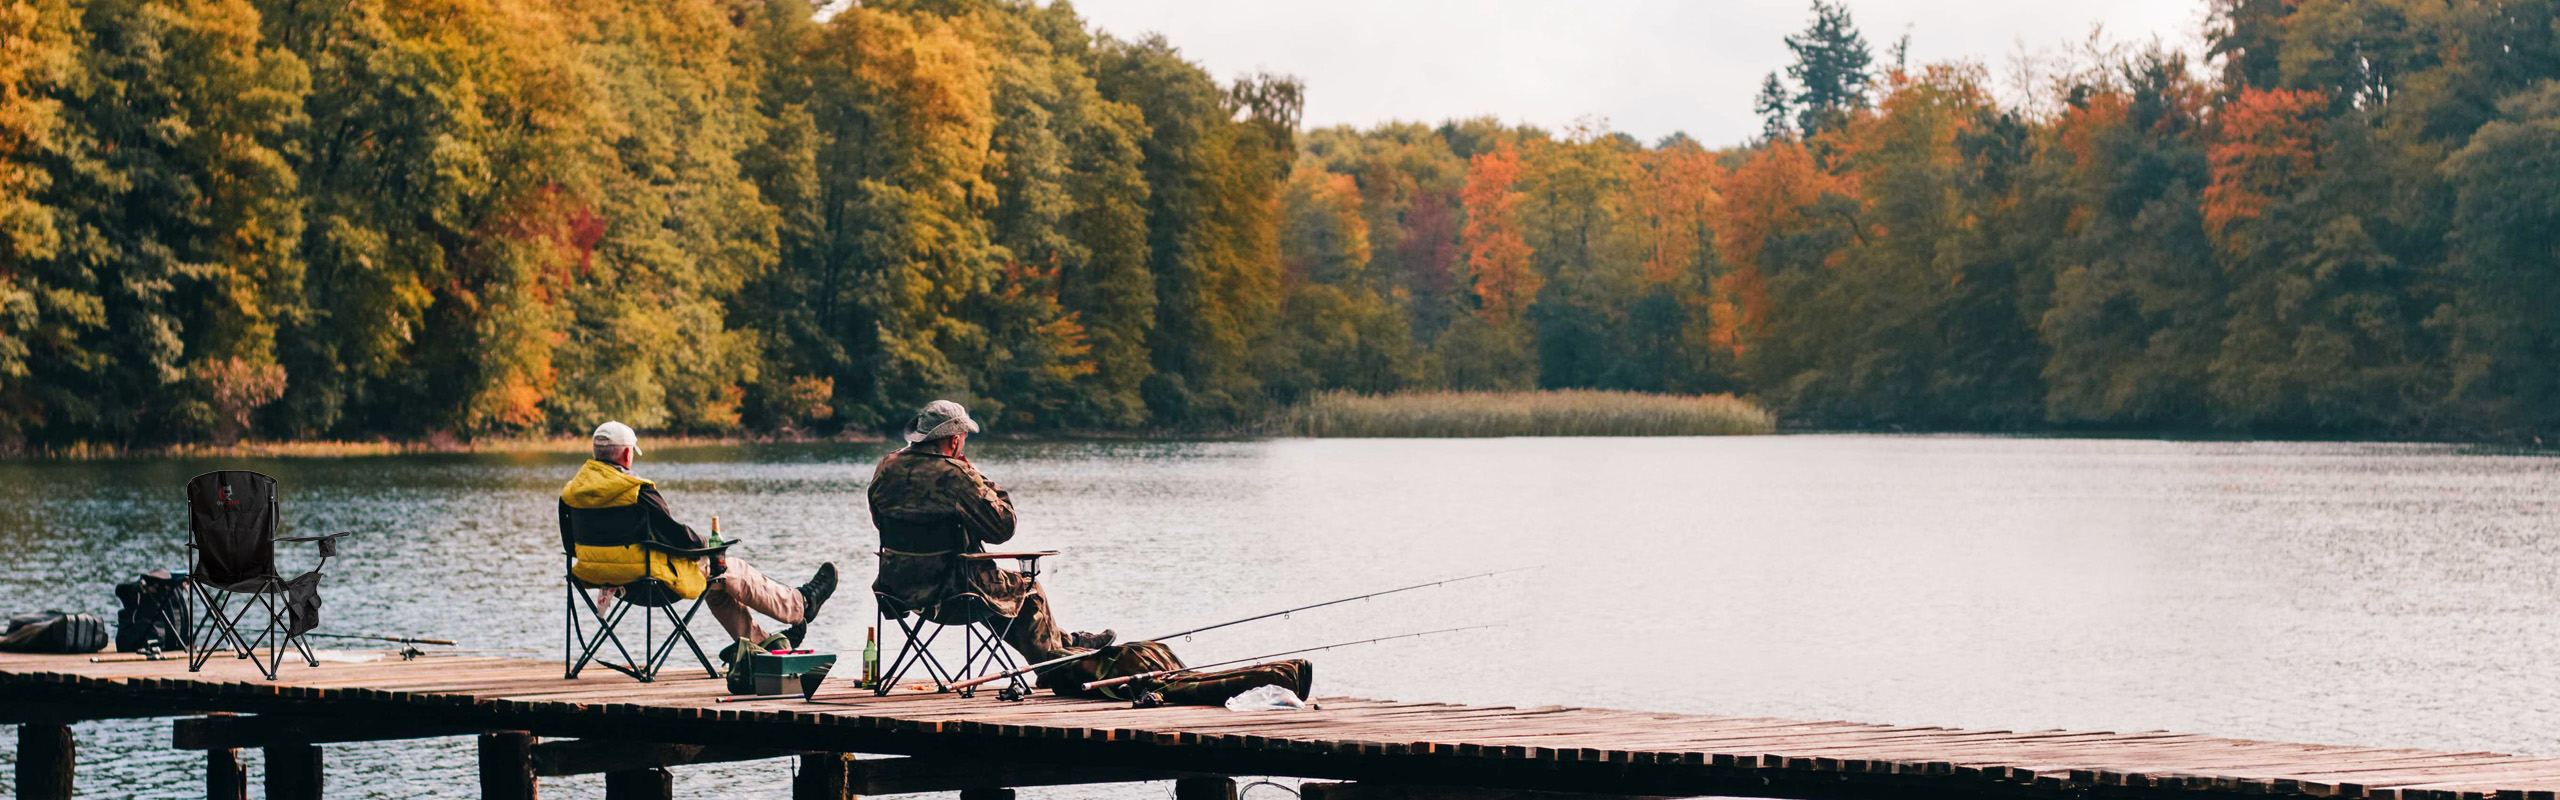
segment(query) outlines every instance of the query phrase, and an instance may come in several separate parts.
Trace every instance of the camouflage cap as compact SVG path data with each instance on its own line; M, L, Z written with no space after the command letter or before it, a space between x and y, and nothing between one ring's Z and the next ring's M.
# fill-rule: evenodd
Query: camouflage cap
M907 425L904 437L907 442L914 443L981 431L980 426L969 417L965 408L958 403L946 400L937 400L924 407Z

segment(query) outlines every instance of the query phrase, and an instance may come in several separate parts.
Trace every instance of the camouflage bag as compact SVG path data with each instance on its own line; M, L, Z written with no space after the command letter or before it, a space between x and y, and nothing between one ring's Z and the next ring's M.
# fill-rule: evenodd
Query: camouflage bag
M1265 685L1287 687L1303 698L1312 696L1312 663L1296 659L1204 672L1188 673L1086 690L1084 684L1114 677L1180 669L1184 666L1168 647L1158 642L1139 642L1102 648L1093 656L1068 663L1041 676L1039 686L1065 697L1096 697L1134 701L1143 706L1168 705L1219 705L1239 694Z

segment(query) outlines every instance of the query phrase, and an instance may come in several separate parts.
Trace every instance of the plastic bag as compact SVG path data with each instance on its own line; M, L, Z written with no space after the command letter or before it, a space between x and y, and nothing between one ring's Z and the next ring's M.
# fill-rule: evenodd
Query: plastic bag
M1246 691L1228 699L1224 704L1229 711L1243 712L1280 710L1314 710L1314 705L1306 702L1288 688L1272 685L1265 685Z

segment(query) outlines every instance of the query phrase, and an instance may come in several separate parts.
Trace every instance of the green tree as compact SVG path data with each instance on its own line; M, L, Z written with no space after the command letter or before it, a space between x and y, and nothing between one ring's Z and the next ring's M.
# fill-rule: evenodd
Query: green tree
M1825 0L1814 0L1812 7L1813 18L1805 30L1785 38L1796 60L1786 71L1797 87L1788 104L1796 109L1796 129L1809 138L1842 125L1853 112L1870 108L1873 83L1871 48L1856 27L1846 5ZM1773 82L1763 82L1766 93Z

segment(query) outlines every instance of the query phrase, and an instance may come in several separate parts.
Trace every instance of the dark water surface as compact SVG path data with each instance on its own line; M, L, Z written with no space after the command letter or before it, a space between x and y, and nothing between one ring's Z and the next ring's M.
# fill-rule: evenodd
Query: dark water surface
M1425 628L1498 621L1504 628L1319 654L1320 693L2008 728L2154 729L2342 744L2480 749L2560 756L2560 458L2447 446L1842 436L1713 439L1302 440L1210 443L982 443L972 455L1014 494L1024 518L1018 544L1067 550L1046 576L1064 624L1142 634L1466 572L1539 564L1539 571L1306 613L1175 643L1194 662ZM182 562L182 481L206 468L252 467L282 479L290 531L360 530L328 577L328 631L409 631L491 648L559 648L560 584L552 497L578 464L572 456L418 456L328 460L0 464L0 612L62 607L111 614L116 579ZM823 560L839 561L851 587L816 626L820 648L859 647L869 616L872 533L861 494L881 444L659 450L640 463L690 521L718 514L743 555L791 584ZM167 722L83 723L81 797L181 797L201 794L201 760L169 749ZM335 797L477 797L467 740L331 746L328 777ZM684 797L748 798L787 794L787 762L677 769ZM1026 798L1163 798L1165 784L1026 790ZM548 781L546 797L599 798L599 779ZM0 737L0 782L16 742Z

